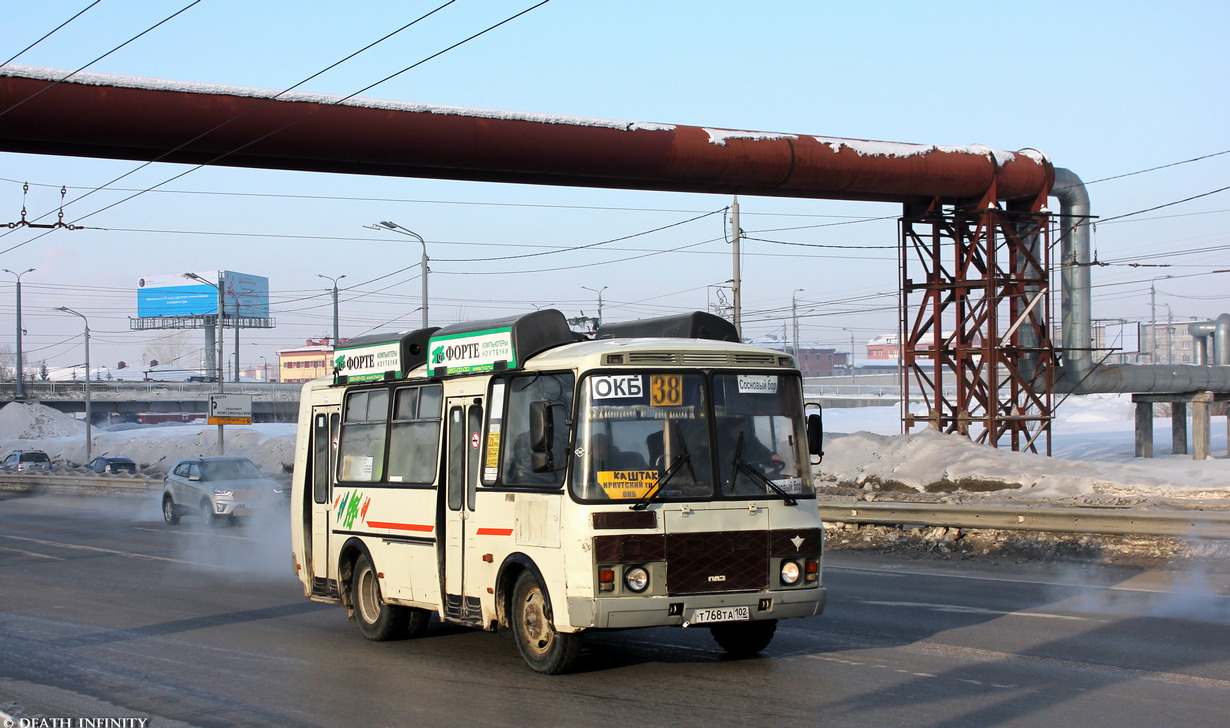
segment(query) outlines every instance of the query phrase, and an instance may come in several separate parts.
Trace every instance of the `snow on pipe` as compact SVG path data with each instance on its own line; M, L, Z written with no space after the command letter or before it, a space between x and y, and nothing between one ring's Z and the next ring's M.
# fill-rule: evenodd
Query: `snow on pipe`
M1051 183L1051 164L1036 151L1006 152L982 146L942 146L883 142L429 105L81 73L22 66L4 66L0 72L0 151L377 175L671 191L900 202L978 200L993 188L1000 200L1033 200L1044 194Z
M1050 194L1060 200L1062 345L1064 356L1056 386L1057 391L1068 393L1177 393L1203 391L1230 392L1230 354L1230 313L1218 317L1214 335L1217 366L1193 364L1163 365L1094 365L1092 344L1090 273L1091 266L1090 211L1089 198L1083 182L1070 170L1055 167L1055 182Z

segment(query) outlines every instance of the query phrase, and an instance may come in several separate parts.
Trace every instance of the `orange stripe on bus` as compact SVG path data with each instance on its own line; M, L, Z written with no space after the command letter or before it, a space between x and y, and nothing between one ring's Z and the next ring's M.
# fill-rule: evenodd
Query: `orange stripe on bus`
M412 524L385 522L378 522L368 521L367 525L371 527L398 530L426 532L431 532L435 527L431 525Z
M508 528L478 528L475 535L484 535L507 536L512 535L514 529Z

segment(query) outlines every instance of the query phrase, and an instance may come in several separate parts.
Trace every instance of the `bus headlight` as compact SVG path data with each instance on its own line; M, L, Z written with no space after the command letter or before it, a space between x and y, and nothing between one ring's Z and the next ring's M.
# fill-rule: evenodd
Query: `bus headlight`
M780 574L780 578L783 585L791 586L799 582L802 572L798 562L788 560L781 563Z
M649 584L649 573L644 567L638 566L634 566L625 570L624 577L625 584L628 589L636 593L640 593L645 591Z

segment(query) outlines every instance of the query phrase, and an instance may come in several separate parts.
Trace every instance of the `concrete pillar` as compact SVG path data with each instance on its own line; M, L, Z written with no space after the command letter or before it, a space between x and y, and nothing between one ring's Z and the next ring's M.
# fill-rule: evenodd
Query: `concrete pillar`
M1153 402L1137 402L1135 416L1135 457L1153 458Z
M1187 411L1186 402L1176 401L1171 403L1172 411L1171 419L1172 441L1172 454L1187 454Z
M1193 415L1193 459L1199 460L1208 459L1210 452L1210 434L1211 430L1210 405L1212 397L1211 393L1202 393L1195 396L1192 407Z

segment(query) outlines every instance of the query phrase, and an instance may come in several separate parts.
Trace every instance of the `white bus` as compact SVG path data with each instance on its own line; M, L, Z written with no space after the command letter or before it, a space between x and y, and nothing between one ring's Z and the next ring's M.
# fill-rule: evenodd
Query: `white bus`
M734 326L719 317L701 313L603 326L590 338L571 331L559 310L543 310L519 316L352 340L335 352L335 376L305 384L299 420L291 510L294 567L308 599L344 605L367 639L386 640L420 635L434 611L441 621L490 630L509 628L526 663L539 673L558 674L576 666L583 631L671 625L707 627L722 649L733 655L752 655L770 644L778 619L821 614L827 594L821 584L822 531L810 471L821 455L820 416L804 417L801 379L792 356L738 343Z

